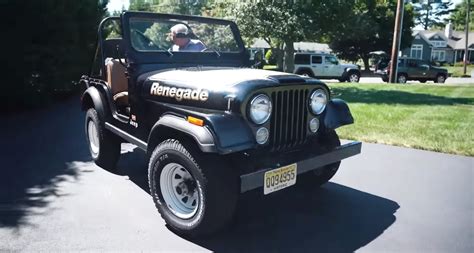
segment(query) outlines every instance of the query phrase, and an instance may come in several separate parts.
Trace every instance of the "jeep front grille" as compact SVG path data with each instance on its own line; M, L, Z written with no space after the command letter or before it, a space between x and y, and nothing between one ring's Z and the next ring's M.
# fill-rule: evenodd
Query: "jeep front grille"
M304 143L306 139L306 134L307 128L306 124L308 111L307 103L309 89L301 88L299 89L290 89L272 92L271 97L273 104L270 132L271 136L270 143L272 150L280 150L290 148Z

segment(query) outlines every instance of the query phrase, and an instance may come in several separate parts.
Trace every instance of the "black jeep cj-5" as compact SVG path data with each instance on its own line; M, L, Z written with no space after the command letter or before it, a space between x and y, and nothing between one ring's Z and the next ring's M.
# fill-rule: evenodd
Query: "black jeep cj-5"
M85 88L82 98L82 108L86 113L85 128L91 154L96 164L113 172L120 155L120 145L124 142L132 143L147 152L149 159L148 177L151 194L158 210L170 228L179 233L196 236L213 232L232 220L239 194L258 188L268 194L296 184L306 187L316 187L328 181L337 172L341 160L360 153L361 143L356 141L342 146L334 129L354 122L346 103L338 99L331 99L328 87L320 81L299 75L246 68L249 64L248 55L235 22L217 19L191 16L133 12L125 12L119 17L108 17L100 23L98 45L91 73L80 80ZM170 28L177 24L184 24L189 30L180 36L202 41L205 49L199 52L173 51L169 35Z

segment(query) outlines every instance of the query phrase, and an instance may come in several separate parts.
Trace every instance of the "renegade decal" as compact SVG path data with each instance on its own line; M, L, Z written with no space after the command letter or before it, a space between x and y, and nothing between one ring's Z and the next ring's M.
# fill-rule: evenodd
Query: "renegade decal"
M151 87L150 92L151 95L154 95L174 98L178 101L184 100L188 100L205 101L207 100L209 96L209 92L207 90L197 89L187 89L165 86L160 85L160 83L156 82L154 82Z

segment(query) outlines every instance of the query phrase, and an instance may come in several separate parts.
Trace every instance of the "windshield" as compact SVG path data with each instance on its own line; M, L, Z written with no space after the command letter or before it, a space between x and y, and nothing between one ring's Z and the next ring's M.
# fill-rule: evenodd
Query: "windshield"
M223 52L240 52L239 46L229 25L182 20L169 20L142 18L130 18L130 32L131 44L134 49L138 51L149 51L153 52L160 51L171 51L202 52L206 51Z

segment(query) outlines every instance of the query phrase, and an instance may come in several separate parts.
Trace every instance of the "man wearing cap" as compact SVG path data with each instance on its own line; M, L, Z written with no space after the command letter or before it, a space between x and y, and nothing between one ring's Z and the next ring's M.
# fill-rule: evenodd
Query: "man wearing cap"
M195 51L199 52L205 50L206 48L204 44L199 40L195 39L190 39L190 34L188 28L188 27L183 24L178 24L173 26L170 30L172 38L172 40L174 44L172 47L172 51Z

